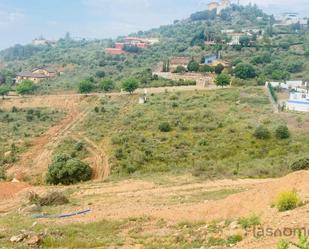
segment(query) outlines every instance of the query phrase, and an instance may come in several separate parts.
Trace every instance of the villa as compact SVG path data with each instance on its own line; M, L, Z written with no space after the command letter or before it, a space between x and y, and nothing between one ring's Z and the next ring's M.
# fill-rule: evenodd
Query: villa
M34 83L38 83L42 81L43 80L51 78L57 76L57 71L54 69L50 67L43 67L39 68L36 68L30 71L26 71L18 73L16 76L16 82L17 84L25 80L30 80L34 82Z

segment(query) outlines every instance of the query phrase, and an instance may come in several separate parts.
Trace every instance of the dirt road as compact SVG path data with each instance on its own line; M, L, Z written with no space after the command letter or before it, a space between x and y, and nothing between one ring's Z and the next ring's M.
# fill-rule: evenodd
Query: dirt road
M42 136L33 141L33 146L26 153L22 155L18 163L8 169L7 174L18 179L31 179L32 182L43 182L48 166L52 159L52 155L54 150L59 144L64 139L69 136L76 126L84 120L93 108L96 99L92 97L90 98L83 96L71 96L70 98L63 96L42 96L23 99L12 99L1 103L2 108L10 108L14 106L18 106L22 108L49 107L60 109L62 109L67 113L66 117L54 126L52 127Z

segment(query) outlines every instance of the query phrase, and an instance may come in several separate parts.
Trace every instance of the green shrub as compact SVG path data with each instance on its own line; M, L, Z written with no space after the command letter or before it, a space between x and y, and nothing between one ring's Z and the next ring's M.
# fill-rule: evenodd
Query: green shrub
M278 249L288 249L289 247L288 241L287 243L285 240L280 240L282 241L279 241L277 248Z
M240 218L238 221L239 224L241 225L243 229L247 229L252 227L257 226L261 224L260 219L260 217L254 214L253 215L246 217Z
M92 169L85 163L79 160L68 155L60 155L55 157L48 169L48 172L46 178L47 183L55 185L61 184L68 185L90 180L92 175Z
M34 91L36 87L32 81L28 80L25 80L23 81L19 84L18 84L16 88L16 92L21 95L30 94L34 92L32 91Z
M159 130L162 132L170 132L172 129L169 123L168 122L164 122L159 125Z
M292 171L308 170L309 168L309 158L305 158L301 159L293 163L290 167Z
M279 194L276 200L275 205L277 207L278 211L282 212L295 209L296 208L301 204L301 201L299 195L295 192L297 191L287 191Z
M242 241L243 240L242 236L238 234L239 235L232 235L227 238L227 244L230 245L236 245L237 243Z
M78 89L79 93L88 93L92 92L95 88L95 85L89 80L83 80L85 81L81 81L78 86Z
M287 125L281 125L277 127L275 131L276 137L279 139L286 139L290 137L290 133L288 128Z
M257 127L254 133L254 136L258 139L266 139L270 138L270 134L269 130L265 127L261 125Z

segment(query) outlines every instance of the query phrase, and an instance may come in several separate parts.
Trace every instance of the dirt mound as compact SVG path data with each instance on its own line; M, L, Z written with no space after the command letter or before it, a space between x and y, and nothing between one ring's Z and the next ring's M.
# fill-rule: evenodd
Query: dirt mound
M6 200L12 198L19 192L25 189L30 187L31 186L25 183L2 182L4 183L0 183L0 200Z

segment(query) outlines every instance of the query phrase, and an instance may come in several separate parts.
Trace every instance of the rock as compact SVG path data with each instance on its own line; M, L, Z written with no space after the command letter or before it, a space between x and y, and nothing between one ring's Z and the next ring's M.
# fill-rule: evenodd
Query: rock
M26 238L26 235L24 234L19 234L21 235L13 236L10 238L10 242L16 243L21 242Z
M240 228L240 224L239 226L238 221L234 221L229 225L229 229L233 230L238 229Z
M8 151L4 153L4 157L7 158L9 158L12 154L12 152L10 151Z
M20 181L15 178L10 182L15 183L19 183Z
M42 239L41 238L40 236L36 235L32 236L31 236L29 240L27 242L28 245L33 246L38 245L40 244Z

